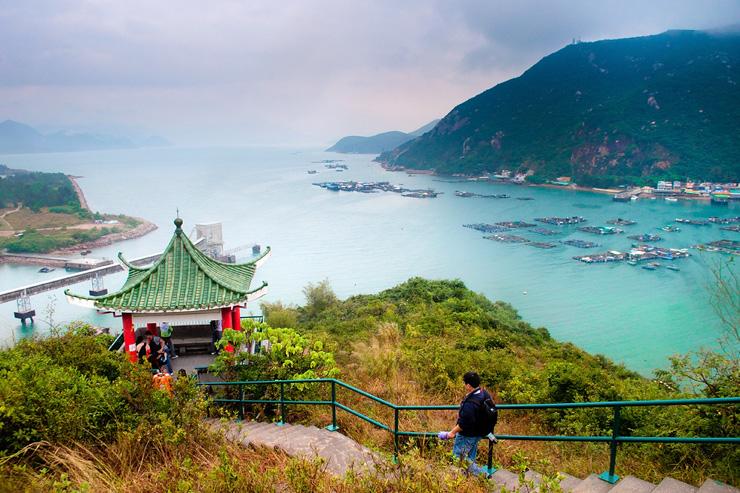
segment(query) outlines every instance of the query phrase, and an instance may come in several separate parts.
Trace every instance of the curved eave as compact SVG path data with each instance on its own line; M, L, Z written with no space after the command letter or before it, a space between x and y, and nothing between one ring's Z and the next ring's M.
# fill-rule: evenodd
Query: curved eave
M142 310L134 309L127 309L123 307L109 306L102 304L98 298L81 295L72 294L68 288L64 292L65 296L69 304L83 307L114 312L137 313L157 313L180 312L192 312L228 308L257 300L268 293L268 283L264 281L259 288L246 292L243 297L233 303L185 308L157 309L146 309Z
M272 253L271 248L267 245L265 252L254 260L252 262L254 263L255 269L259 268L271 257Z
M148 270L136 266L127 261L123 256L122 252L117 253L117 257L124 270L143 271Z

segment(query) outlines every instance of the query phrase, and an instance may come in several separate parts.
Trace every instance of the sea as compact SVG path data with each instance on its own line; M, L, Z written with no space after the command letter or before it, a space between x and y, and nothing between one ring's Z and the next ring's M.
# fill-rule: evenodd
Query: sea
M659 268L653 272L625 264L587 264L571 259L576 255L630 248L629 234L656 233L663 237L660 246L682 248L719 239L740 239L738 234L713 226L679 225L682 231L668 234L657 229L678 219L740 216L740 203L722 207L696 201L640 200L628 203L616 203L606 194L459 180L383 170L370 155L343 155L312 149L262 148L170 148L42 154L0 155L0 162L10 167L76 175L92 210L143 217L159 226L158 230L145 236L94 250L90 256L112 258L120 251L129 259L163 250L174 231L173 221L179 213L187 233L198 223L222 222L226 250L256 244L272 247L273 255L255 275L254 284L267 280L270 292L263 301L302 304L304 286L327 279L339 297L382 291L415 276L436 279L461 279L468 287L490 298L510 303L529 324L547 328L553 337L607 357L645 375L669 365L669 356L715 345L724 331L711 303L715 282L712 272L729 256L691 249L691 257L673 261L680 272ZM492 241L463 224L521 220L533 223L536 216L585 216L588 225L606 225L607 220L619 217L637 221L621 235L597 236L577 231L575 226L537 225L560 232L556 237L544 236L523 230L511 232L540 242L579 238L600 243L598 248L586 250L560 244L549 250ZM38 314L33 325L22 326L13 316L15 302L0 305L0 343L9 344L72 320L83 320L120 332L120 319L68 304L61 289L30 298ZM332 192L313 185L316 181L385 181L413 189L431 188L443 193L434 199L408 198L395 193ZM42 275L35 266L0 265L0 291L63 275L61 270ZM484 194L509 194L507 199L457 197L455 190ZM109 291L121 287L124 273L104 277ZM349 169L341 172L326 168L322 160L343 160ZM88 293L89 280L70 287L75 293ZM258 301L246 311L259 314ZM250 256L250 249L240 249L240 255Z

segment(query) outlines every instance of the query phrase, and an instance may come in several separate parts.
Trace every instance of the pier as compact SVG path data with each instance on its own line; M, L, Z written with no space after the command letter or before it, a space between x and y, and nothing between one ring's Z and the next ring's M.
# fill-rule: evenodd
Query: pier
M122 265L114 263L110 260L104 260L105 264L97 267L91 268L83 263L81 272L77 272L64 276L1 292L0 293L0 304L17 300L24 296L29 296L49 291L90 279L122 271L123 269ZM141 266L149 264L157 260L161 254L156 254L135 259L130 262L134 265ZM47 260L54 257L36 257ZM75 258L72 262L77 266L78 262ZM101 260L99 259L89 259L92 262ZM56 258L60 261L70 259ZM88 259L78 259L86 262ZM48 262L42 265L50 265Z
M70 258L36 254L23 254L5 253L0 256L0 263L8 263L28 265L37 265L45 267L62 268L70 270L88 270L113 264L113 261L109 259L83 258Z

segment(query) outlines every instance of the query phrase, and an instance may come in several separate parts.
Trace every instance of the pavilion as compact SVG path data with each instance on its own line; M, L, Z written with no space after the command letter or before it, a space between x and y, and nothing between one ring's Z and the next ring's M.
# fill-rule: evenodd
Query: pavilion
M164 321L174 327L174 338L179 332L210 338L212 322L221 320L222 329L231 328L240 330L240 309L267 293L267 283L263 282L260 287L250 290L250 285L256 270L270 256L270 247L266 248L263 254L247 263L237 264L224 263L213 259L198 249L182 230L183 221L178 217L174 222L176 228L173 237L158 260L148 267L137 267L126 261L119 252L118 258L129 275L119 291L99 296L89 296L74 294L67 289L65 294L69 303L91 308L122 318L123 330L123 346L132 361L136 361L136 328L146 327L150 330L156 330Z

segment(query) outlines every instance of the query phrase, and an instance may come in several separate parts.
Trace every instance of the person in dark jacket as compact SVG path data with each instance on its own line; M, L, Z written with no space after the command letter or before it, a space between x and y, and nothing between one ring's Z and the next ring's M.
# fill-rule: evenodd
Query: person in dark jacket
M487 398L491 398L490 394L480 387L480 376L474 372L468 372L463 377L466 395L461 404L456 425L446 434L446 438L454 439L453 450L453 455L462 462L468 464L468 470L475 474L485 474L487 471L479 467L476 463L477 450L479 441L490 433L484 417L483 403Z

